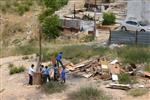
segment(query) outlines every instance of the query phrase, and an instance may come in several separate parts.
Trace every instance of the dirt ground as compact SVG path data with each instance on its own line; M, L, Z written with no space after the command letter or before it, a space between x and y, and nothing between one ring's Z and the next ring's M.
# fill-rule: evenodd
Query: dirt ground
M18 56L20 57L13 57L1 58L0 61L0 66L1 64L0 71L0 91L0 95L1 99L0 100L69 100L67 95L73 91L74 91L83 86L93 85L94 86L99 89L104 90L107 95L111 96L112 99L110 100L148 100L149 97L150 99L150 93L140 97L136 97L134 98L128 95L126 91L122 90L111 89L105 88L106 81L98 80L87 79L79 77L75 77L72 75L68 73L67 76L67 83L66 81L67 86L68 86L66 90L61 93L55 93L50 95L45 93L42 91L40 86L29 86L27 85L28 79L27 69L32 63L36 64L36 60L34 59L22 60L22 56ZM19 74L9 75L9 70L8 66L11 62L12 63L17 66L20 65L22 65L26 67L26 71L22 73Z

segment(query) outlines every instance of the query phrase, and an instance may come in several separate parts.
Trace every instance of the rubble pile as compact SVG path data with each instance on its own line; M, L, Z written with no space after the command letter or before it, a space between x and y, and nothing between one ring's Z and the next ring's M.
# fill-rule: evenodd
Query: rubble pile
M150 79L150 73L145 71L138 67L134 64L132 64L132 63L125 67L123 67L121 63L116 59L112 61L107 60L109 59L103 58L95 58L93 59L87 60L75 65L74 65L71 63L66 64L66 69L71 72L74 74L72 75L81 76L87 78L91 78L97 80L101 79L105 81L106 80L112 80L112 82L111 83L106 85L107 88L112 88L126 90L136 87L142 88L140 87L150 88L150 82L149 77ZM120 84L119 81L119 75L122 73L124 73L129 74L127 75L137 78L135 77L145 78L148 80L146 81L133 84Z

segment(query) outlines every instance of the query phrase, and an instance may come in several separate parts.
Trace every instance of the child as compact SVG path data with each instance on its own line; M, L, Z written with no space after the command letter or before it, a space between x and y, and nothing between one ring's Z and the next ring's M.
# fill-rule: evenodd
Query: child
M66 71L64 66L61 72L61 79L62 83L65 83L66 81Z
M58 68L56 64L53 65L54 71L54 81L58 81L58 75L59 71L58 73Z

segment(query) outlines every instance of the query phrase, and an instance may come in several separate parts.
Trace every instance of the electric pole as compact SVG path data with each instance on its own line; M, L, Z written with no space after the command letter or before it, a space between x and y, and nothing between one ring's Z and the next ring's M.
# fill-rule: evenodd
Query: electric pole
M95 4L94 15L94 40L96 36L96 10L97 6L96 8L97 4L96 0L95 0Z
M75 2L74 5L74 20L75 18L75 13L76 15L75 6Z

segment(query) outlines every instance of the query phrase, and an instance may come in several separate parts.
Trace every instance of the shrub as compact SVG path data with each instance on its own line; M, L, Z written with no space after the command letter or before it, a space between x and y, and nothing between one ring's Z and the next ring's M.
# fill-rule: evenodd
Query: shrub
M101 24L106 25L110 25L115 23L116 18L114 14L110 12L106 12L108 13L103 13L103 23Z
M148 65L145 67L145 71L150 72L150 65Z
M8 66L8 68L10 68L14 67L14 66L11 62Z
M22 65L21 67L13 67L11 68L9 74L10 72L10 75L23 72L25 71L25 69Z
M84 36L82 40L84 40L84 42L90 42L94 40L94 35L92 34L88 34L90 35L86 35L85 38Z
M23 15L25 12L29 11L30 7L29 9L30 6L29 5L21 4L17 6L17 13L18 11L19 15Z
M82 87L77 91L73 92L70 94L69 95L69 99L72 100L110 100L110 98L104 94L104 92L97 89L98 88L90 87Z
M42 87L45 92L50 94L55 93L61 92L65 90L67 86L65 84L61 84L60 82L51 81L47 83L42 86Z
M27 56L23 56L22 59L23 60L29 59L29 57Z
M128 94L135 97L137 96L141 96L149 92L150 91L146 88L134 88L136 89L132 89L128 91Z
M130 76L128 76L130 75L126 73L123 73L119 74L119 83L122 84L130 84L137 83L137 80L134 78Z

